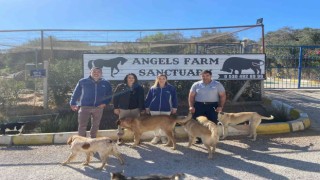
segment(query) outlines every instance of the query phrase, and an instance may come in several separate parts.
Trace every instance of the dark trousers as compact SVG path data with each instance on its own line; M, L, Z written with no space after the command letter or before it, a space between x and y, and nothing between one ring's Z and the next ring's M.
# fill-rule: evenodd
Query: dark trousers
M193 115L193 119L196 119L196 117L203 116L207 117L207 119L215 123L216 124L218 123L217 116L216 110L214 109L218 107L218 102L211 103L207 104L205 104L201 102L195 102L194 106L195 110L195 113Z

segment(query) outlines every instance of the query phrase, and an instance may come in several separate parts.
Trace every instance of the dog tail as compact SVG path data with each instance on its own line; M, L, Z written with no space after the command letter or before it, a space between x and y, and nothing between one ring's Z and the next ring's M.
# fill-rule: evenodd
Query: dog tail
M261 116L261 119L269 120L273 120L274 118L275 117L271 115L270 117Z
M176 122L179 123L183 124L187 122L192 119L192 113L189 112L187 116L187 117L180 119L179 118L175 118Z

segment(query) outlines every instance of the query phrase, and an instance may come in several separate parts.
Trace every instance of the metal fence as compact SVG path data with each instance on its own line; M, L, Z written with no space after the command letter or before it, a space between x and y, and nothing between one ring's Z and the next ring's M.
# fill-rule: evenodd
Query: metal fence
M264 88L320 88L320 46L274 46L266 46L266 68L267 78L264 83Z

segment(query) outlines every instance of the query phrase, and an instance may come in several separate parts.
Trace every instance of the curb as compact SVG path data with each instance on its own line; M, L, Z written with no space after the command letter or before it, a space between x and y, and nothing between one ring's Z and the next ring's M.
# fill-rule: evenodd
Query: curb
M63 132L59 133L46 133L32 134L10 135L0 135L0 145L38 145L61 144L66 144L68 138L73 135L77 135L77 132ZM271 103L273 107L284 107L287 113L290 113L291 111L295 111L299 112L300 117L297 119L292 121L280 123L274 123L260 124L257 129L257 134L271 134L286 133L305 130L311 126L311 122L307 114L301 111L281 102L276 100L272 100ZM249 130L249 126L245 125L237 125L235 126L229 126L229 136L248 135ZM107 136L113 139L117 139L117 130L99 130L97 137ZM189 136L187 134L181 126L175 127L175 132L176 138L186 138ZM133 141L133 132L126 130L123 139L126 141ZM142 135L141 139L144 140L153 139L153 132L147 132ZM219 133L221 137L222 131L219 127ZM89 136L89 130L86 135Z

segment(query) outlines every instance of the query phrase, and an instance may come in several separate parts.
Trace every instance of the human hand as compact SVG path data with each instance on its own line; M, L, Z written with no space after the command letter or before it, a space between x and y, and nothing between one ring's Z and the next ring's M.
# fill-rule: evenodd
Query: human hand
M150 109L148 108L145 109L146 114L150 114Z
M171 110L171 114L176 114L177 110L178 109L174 108Z
M222 109L222 107L219 107L215 108L215 111L218 112L222 112L223 107Z
M192 113L195 113L195 108L193 107L189 107L189 111Z
M120 109L114 109L114 114L119 115L120 113Z
M106 106L106 104L102 104L97 107L104 109Z
M72 110L72 111L76 111L80 108L76 105L72 105L70 106Z

